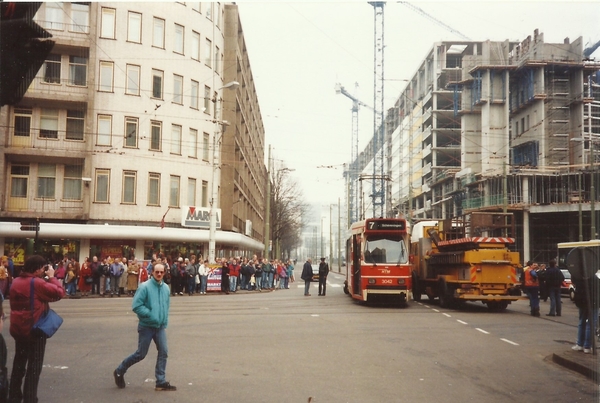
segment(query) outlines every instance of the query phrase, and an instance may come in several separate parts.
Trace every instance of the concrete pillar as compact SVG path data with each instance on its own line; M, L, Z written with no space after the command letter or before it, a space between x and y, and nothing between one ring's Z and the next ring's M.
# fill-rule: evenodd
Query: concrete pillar
M138 261L142 261L144 258L144 245L145 241L143 240L136 240L135 251L135 257Z
M79 262L82 263L84 262L86 257L91 257L89 256L90 250L90 239L85 239L81 238L80 240L79 255Z
M525 209L523 211L523 265L530 259L530 220L530 214L529 210ZM529 189L529 177L522 177L522 196L523 204L526 205L530 204Z

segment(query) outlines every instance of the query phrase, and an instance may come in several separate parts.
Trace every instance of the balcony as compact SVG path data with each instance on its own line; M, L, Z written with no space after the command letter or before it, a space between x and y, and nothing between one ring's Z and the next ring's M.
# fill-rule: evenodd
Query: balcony
M25 95L25 98L40 100L50 99L54 102L83 103L87 103L89 90L87 81L81 82L75 82L70 79L63 79L56 82L47 82L45 77L36 77L30 85Z

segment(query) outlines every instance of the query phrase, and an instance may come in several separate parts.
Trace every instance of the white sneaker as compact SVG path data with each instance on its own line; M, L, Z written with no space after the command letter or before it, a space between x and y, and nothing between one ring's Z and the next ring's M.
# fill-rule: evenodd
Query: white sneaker
M572 350L578 351L582 351L583 349L583 347L578 345L576 345L572 347Z
M584 348L583 351L584 354L589 354L591 353L591 349L587 348Z

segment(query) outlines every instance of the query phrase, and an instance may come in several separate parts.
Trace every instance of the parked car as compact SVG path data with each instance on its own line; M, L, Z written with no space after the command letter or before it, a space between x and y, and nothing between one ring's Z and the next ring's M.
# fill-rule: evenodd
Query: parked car
M563 274L565 279L562 284L561 287L561 294L565 294L569 295L570 299L574 301L574 285L572 284L571 275L569 271L565 269L560 269Z
M312 281L317 282L319 281L319 265L317 264L313 264L311 265L313 274L312 277Z

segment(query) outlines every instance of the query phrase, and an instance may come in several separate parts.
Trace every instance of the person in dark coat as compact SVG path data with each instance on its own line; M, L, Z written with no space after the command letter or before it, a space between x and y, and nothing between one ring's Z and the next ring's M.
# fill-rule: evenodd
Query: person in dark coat
M562 307L561 304L561 286L564 280L564 276L561 270L556 265L556 260L551 260L548 267L545 272L545 284L550 300L550 312L545 316L561 316Z
M586 354L592 353L592 340L597 325L600 299L600 281L599 274L595 273L590 279L584 280L583 278L573 277L573 282L575 285L575 297L574 301L579 310L579 320L576 345L571 348L576 351L582 351ZM591 323L590 320L590 309L591 311Z
M325 296L326 294L326 284L327 276L329 272L329 267L327 263L325 262L325 258L323 257L322 256L321 261L319 267L319 296Z
M312 279L313 272L312 271L312 260L309 258L304 264L302 272L301 277L305 282L305 289L304 296L308 296L312 295L309 292L310 288L310 284Z

